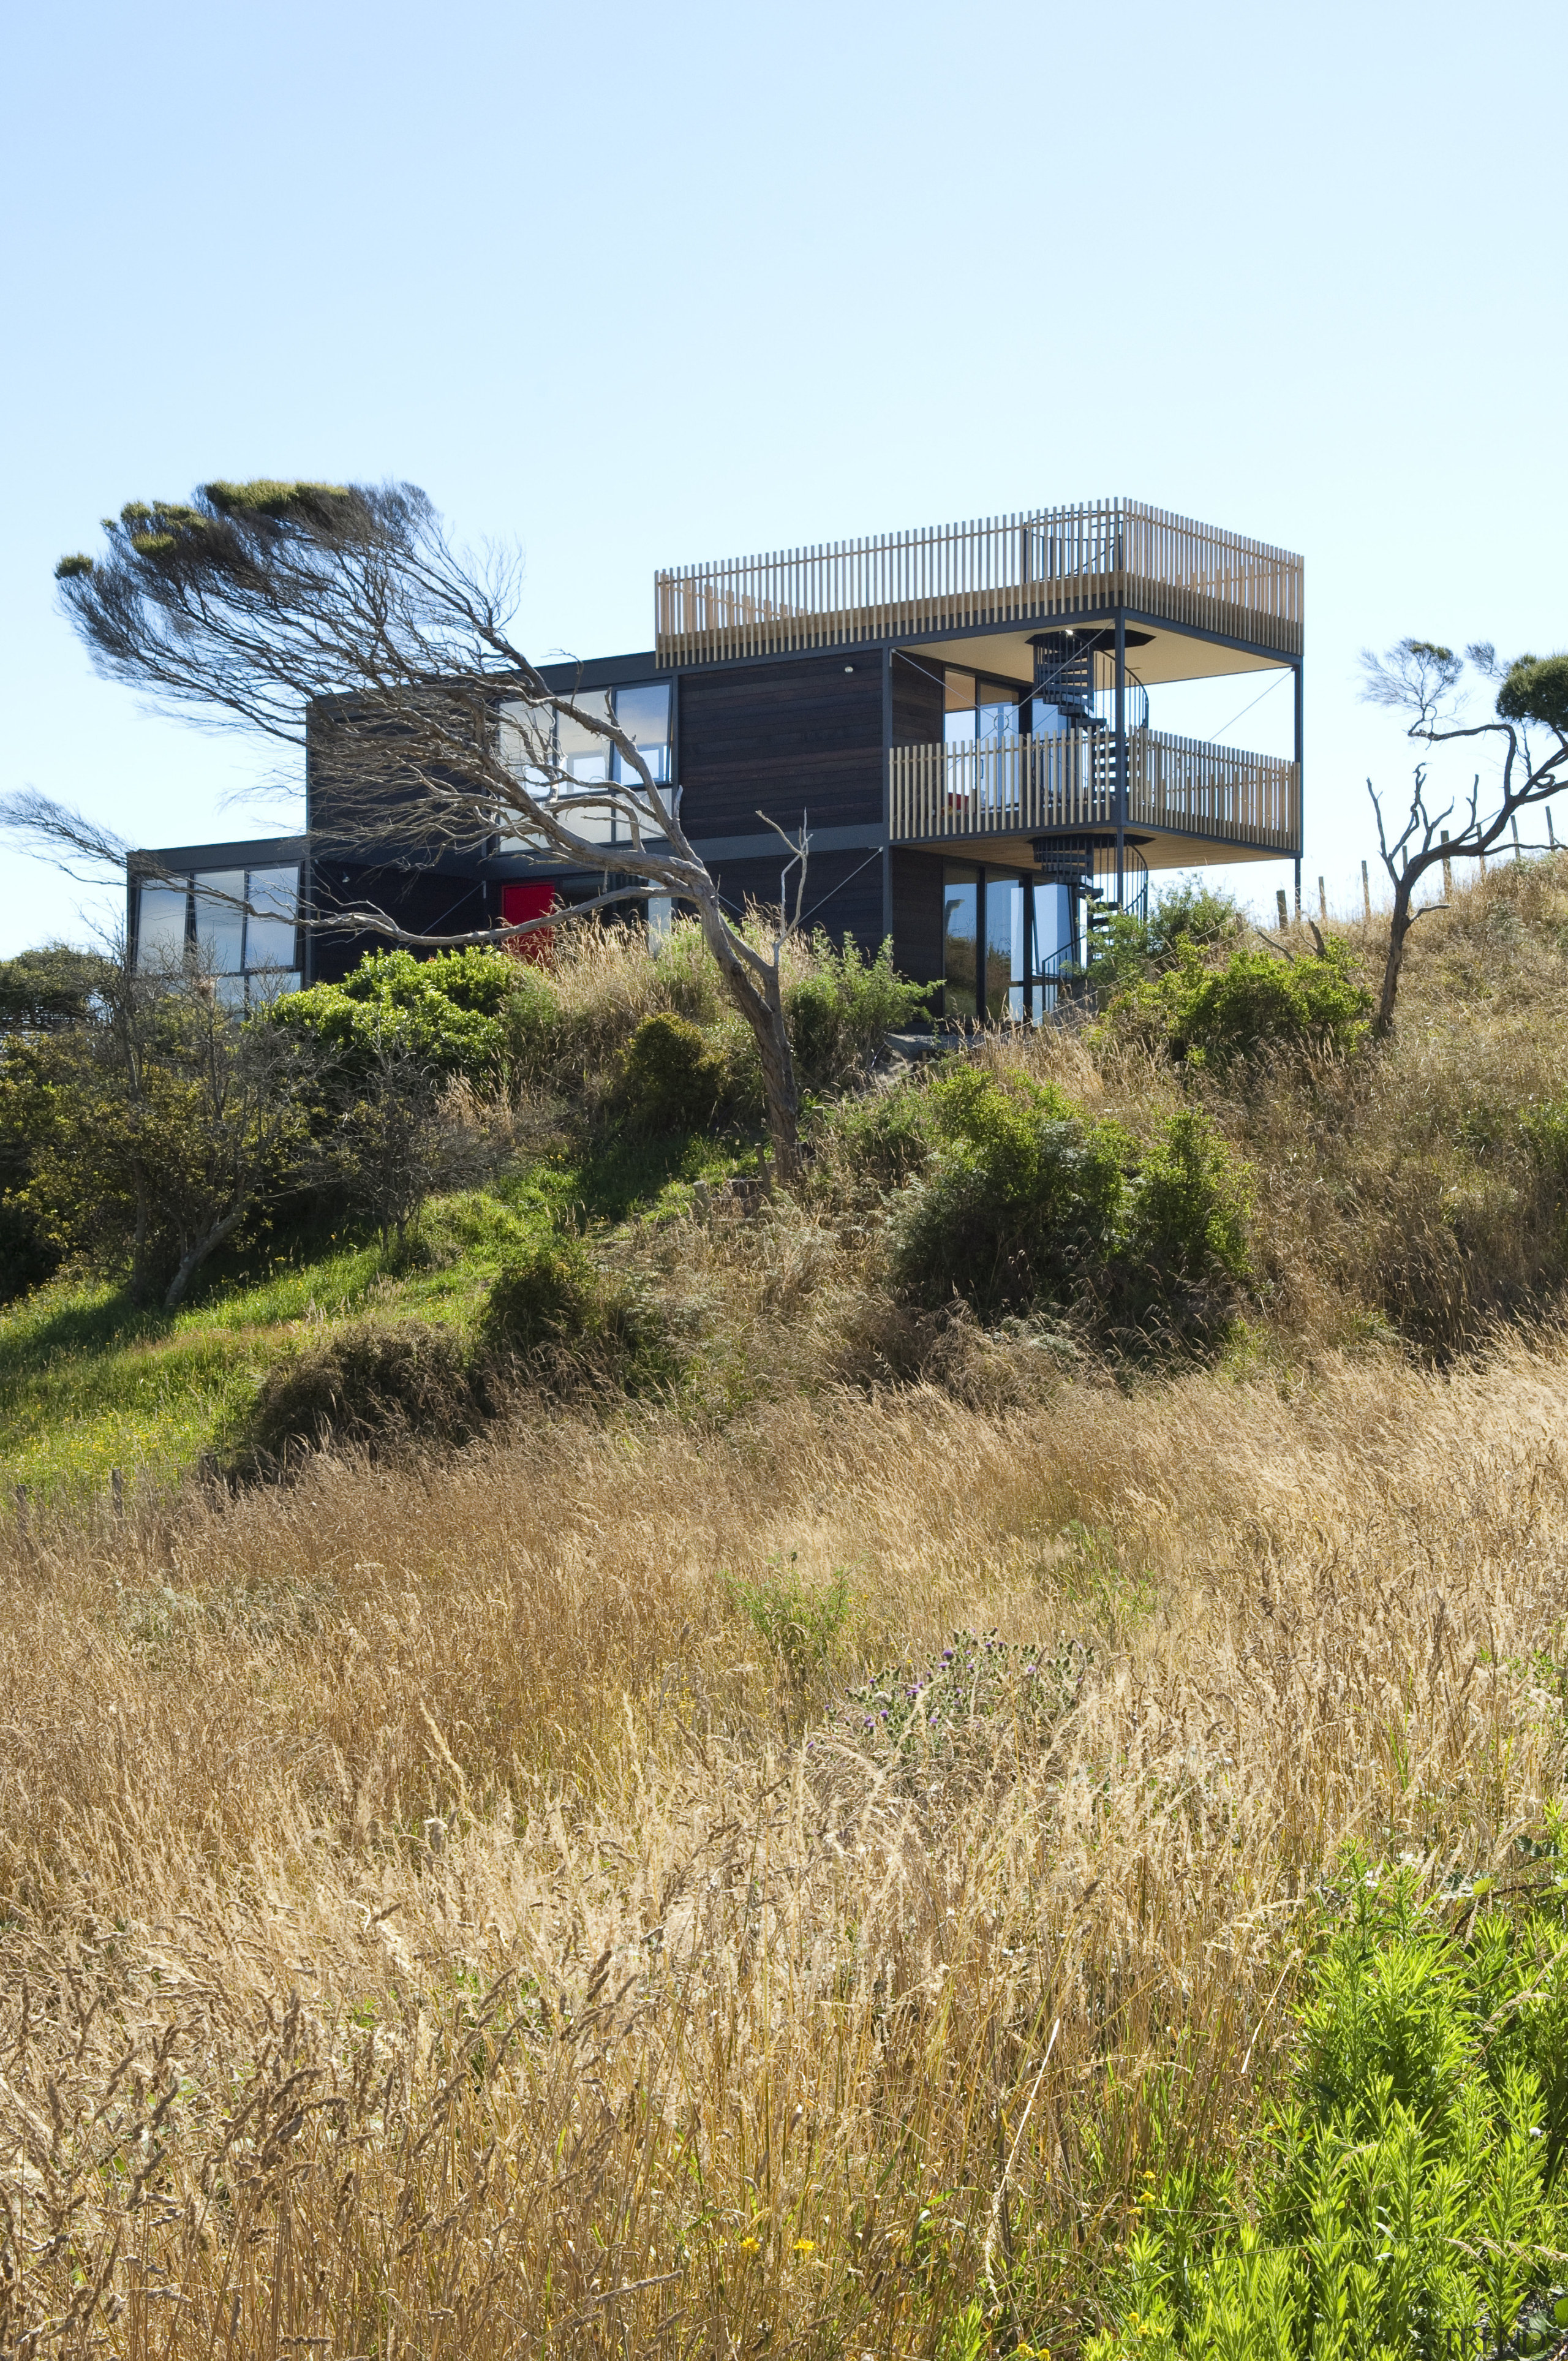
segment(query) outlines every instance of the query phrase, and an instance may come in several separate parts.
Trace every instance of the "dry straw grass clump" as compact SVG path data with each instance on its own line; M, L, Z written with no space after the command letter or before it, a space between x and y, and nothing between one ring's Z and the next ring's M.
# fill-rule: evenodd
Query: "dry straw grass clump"
M1568 1353L1541 1338L1442 1377L1379 1354L1332 1361L1298 1390L1203 1374L1130 1395L1080 1382L1036 1409L987 1412L928 1389L763 1403L715 1436L654 1410L590 1425L543 1410L439 1468L318 1461L291 1487L93 1526L38 1523L5 1539L0 1843L5 1913L0 2083L4 2138L0 2350L121 2355L933 2353L959 2305L990 2280L1035 2342L1072 2349L1149 2160L1245 2144L1280 2071L1284 2014L1327 1867L1348 1839L1465 1875L1511 1861L1562 1779L1563 1715L1551 1678L1568 1608ZM942 1657L963 1630L1029 1645L967 1690ZM816 1633L817 1653L781 1645L771 1597Z

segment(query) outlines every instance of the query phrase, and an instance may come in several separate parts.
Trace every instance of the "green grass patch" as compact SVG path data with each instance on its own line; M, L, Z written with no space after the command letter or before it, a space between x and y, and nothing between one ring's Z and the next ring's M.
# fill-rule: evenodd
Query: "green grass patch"
M198 1299L172 1314L132 1305L121 1288L60 1280L0 1313L0 1482L41 1496L81 1495L102 1489L117 1466L128 1479L168 1480L195 1462L279 1359L310 1335L367 1312L451 1324L466 1335L478 1323L490 1280L505 1257L551 1228L551 1208L540 1190L519 1187L508 1201L478 1192L435 1201L404 1253L360 1237L331 1237L217 1276Z

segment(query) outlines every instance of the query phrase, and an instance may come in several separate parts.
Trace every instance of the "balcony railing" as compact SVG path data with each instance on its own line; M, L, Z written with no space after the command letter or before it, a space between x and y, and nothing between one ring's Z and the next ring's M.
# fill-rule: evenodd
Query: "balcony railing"
M1116 825L1114 740L1105 731L895 747L890 756L890 827L894 842L1036 834L1066 829L1109 829ZM1281 853L1294 852L1300 836L1298 766L1287 760L1146 730L1128 734L1127 828L1156 829Z
M1295 656L1302 647L1302 560L1289 552L1137 502L1113 500L852 540L662 572L656 576L656 649L663 666L1044 621L1123 608Z

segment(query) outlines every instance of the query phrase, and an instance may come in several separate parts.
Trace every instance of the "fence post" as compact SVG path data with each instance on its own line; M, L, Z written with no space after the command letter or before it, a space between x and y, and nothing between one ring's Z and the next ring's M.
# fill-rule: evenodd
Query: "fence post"
M1320 922L1326 926L1328 919L1325 882L1321 874L1318 880L1320 906Z
M1278 888L1277 894L1277 923L1282 931L1288 928L1287 895L1284 888Z
M1451 896L1453 889L1452 864L1451 857L1445 849L1442 862L1445 900ZM1443 829L1441 837L1442 847L1447 848L1450 841L1450 832Z
M1361 871L1364 892L1365 914L1369 922L1372 915L1368 867L1366 860L1363 859L1361 865Z

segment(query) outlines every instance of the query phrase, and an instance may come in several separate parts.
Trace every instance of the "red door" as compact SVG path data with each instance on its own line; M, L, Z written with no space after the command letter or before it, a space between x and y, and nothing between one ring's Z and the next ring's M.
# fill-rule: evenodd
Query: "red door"
M555 889L552 883L527 882L502 885L502 923L515 925L547 915L555 906ZM546 959L554 941L554 928L540 928L535 933L509 939L504 947L520 957L537 961Z

